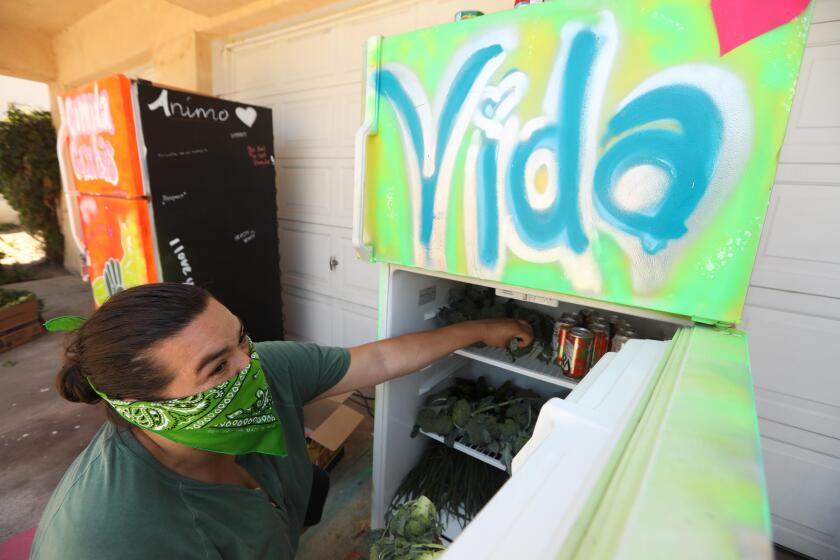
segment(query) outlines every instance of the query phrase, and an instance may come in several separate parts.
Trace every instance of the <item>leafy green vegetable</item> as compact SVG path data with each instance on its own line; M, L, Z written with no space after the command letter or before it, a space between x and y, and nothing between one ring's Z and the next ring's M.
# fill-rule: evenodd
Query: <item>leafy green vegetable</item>
M373 544L370 554L371 560L432 560L442 555L443 547L440 543L440 538L442 530L434 504L426 496L419 496L417 499L404 503L393 511L387 523L383 535Z
M505 472L437 442L432 441L417 464L404 478L394 497L394 504L422 496L427 496L438 506L441 513L468 521L474 518L485 505L507 480L508 476Z
M420 431L444 435L444 442L450 447L460 440L469 445L480 447L490 453L500 455L509 472L513 457L530 437L539 412L546 399L531 391L517 388L509 380L496 389L489 385L483 376L475 380L457 378L451 387L430 396L418 411L412 438Z
M510 341L507 350L512 361L532 353L541 361L548 364L553 362L553 346L552 341L555 319L551 316L532 309L523 307L513 300L503 300L495 296L495 291L491 288L483 288L470 285L464 288L451 290L449 305L439 310L438 317L444 324L454 324L469 320L486 319L511 318L527 321L531 326L534 333L534 344L527 347L520 347L520 342L515 339ZM483 348L484 344L480 343L474 346Z

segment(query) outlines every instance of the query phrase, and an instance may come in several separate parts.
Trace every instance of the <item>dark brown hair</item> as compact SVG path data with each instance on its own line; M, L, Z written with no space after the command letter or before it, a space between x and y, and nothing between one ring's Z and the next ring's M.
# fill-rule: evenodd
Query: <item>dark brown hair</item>
M148 350L157 343L180 332L206 309L211 296L208 292L195 286L173 283L159 283L133 287L114 295L94 313L72 337L65 353L65 363L55 379L59 394L68 401L93 404L101 400L91 386L113 399L159 400L161 390L172 380L173 372L167 371L149 356ZM113 420L117 418L108 406L109 418Z

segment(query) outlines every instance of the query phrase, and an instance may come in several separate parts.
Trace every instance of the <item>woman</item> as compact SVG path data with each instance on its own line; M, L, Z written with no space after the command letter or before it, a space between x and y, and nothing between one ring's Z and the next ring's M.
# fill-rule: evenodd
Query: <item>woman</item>
M511 320L474 321L345 349L290 342L251 343L240 320L202 289L181 284L153 284L131 288L112 297L79 328L67 350L65 363L56 380L64 399L91 404L107 401L108 420L64 475L43 514L31 553L34 559L174 559L207 558L218 559L293 558L306 517L317 519L320 506L313 497L313 472L304 442L302 408L307 402L377 384L413 372L457 349L479 342L502 347L515 337L529 345L533 336L527 324Z

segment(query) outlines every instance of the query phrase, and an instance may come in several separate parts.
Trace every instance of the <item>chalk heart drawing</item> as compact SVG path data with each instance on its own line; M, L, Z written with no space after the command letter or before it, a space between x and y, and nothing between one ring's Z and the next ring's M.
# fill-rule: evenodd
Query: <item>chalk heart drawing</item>
M250 128L256 120L257 116L257 111L252 107L238 107L234 110L236 115L244 124Z
M552 68L539 116L522 123L516 111L529 86L528 74L513 68L494 82L495 73L518 43L517 28L496 29L465 44L451 60L431 101L415 72L400 63L387 63L372 77L399 122L413 213L414 260L417 265L446 270L447 205L458 153L465 140L469 147L464 168L464 237L469 275L501 279L508 250L527 262L560 264L576 290L601 291L603 275L591 247L599 231L610 233L632 263L632 285L637 294L652 293L667 283L668 271L681 252L708 223L735 186L748 159L753 136L751 104L743 81L728 69L708 64L687 64L670 67L644 79L618 105L613 115L603 116L604 97L618 51L618 30L613 14L605 10L594 25L568 21L562 28L559 52L545 60Z

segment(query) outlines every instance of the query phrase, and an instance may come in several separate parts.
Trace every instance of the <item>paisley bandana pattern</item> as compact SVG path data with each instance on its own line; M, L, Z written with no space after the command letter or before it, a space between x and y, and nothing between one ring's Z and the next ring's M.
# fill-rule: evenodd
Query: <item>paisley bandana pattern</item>
M94 387L95 391L125 420L138 427L158 434L180 444L215 452L238 455L253 452L285 456L286 448L283 429L274 409L272 398L261 364L261 360L250 340L251 360L248 366L234 376L219 385L195 395L163 401L128 401L109 398Z

